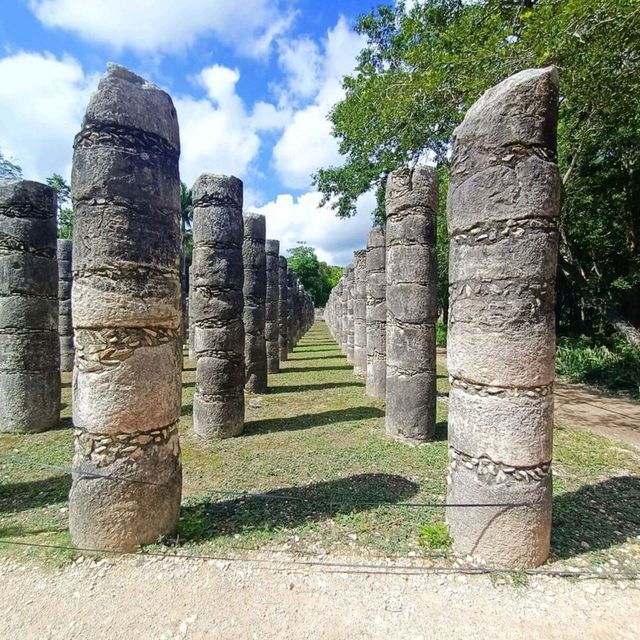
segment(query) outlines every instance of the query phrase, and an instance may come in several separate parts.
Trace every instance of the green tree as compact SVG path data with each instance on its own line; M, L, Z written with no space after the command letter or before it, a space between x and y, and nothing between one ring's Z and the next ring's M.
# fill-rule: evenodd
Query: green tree
M320 262L316 256L315 249L303 242L299 242L297 247L288 250L289 256L287 260L289 269L295 272L299 280L311 296L316 307L321 308L325 306L331 291L342 275L342 268L328 265L324 262Z
M21 167L12 159L7 156L0 149L0 181L21 179L23 175Z
M70 187L65 180L60 174L55 173L46 179L46 183L56 191L57 196L58 218L58 238L71 239L73 232L73 210L71 204L71 192Z
M329 114L345 164L321 169L313 179L339 216L353 216L357 197L372 188L379 190L375 220L384 221L383 184L391 169L429 159L446 173L451 134L471 104L489 87L523 68L555 64L560 68L561 96L558 136L558 158L565 190L561 219L561 251L558 283L559 319L564 327L596 325L595 318L606 318L628 339L639 343L640 305L639 248L640 222L640 6L636 0L483 0L471 3L460 0L424 0L407 13L402 5L381 7L360 19L357 30L368 38L353 75L344 79L346 96ZM442 307L446 309L446 264L440 251L439 287ZM441 245L448 243L442 210L437 232ZM446 183L442 183L441 202L446 200Z

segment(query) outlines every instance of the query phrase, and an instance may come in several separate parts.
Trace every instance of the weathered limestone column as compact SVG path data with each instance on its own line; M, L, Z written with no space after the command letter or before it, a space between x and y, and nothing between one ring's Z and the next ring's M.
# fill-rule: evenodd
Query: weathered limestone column
M348 363L353 364L354 350L354 334L355 330L354 321L354 301L355 293L354 270L354 264L349 264L346 269L346 320L347 324L346 345L346 355Z
M266 244L266 267L267 279L266 302L266 320L265 335L267 347L267 365L269 373L279 373L279 321L278 317L279 305L279 240L267 239Z
M364 250L359 250L354 253L355 258L354 273L354 367L353 374L362 377L366 376L367 363L366 330L367 279L366 264L366 249Z
M457 553L478 557L492 565L532 568L545 562L549 552L551 521L551 477L555 330L555 280L561 183L555 161L558 94L558 75L555 68L524 70L489 90L473 105L455 132L448 204L448 224L451 240L448 364L452 382L449 407L449 503L507 504L516 506L448 509L447 518Z
M193 264L189 266L188 274L189 283L188 288L189 293L188 298L189 302L188 307L188 357L192 362L196 360L195 335L195 327L191 311L191 300L193 296Z
M226 438L242 434L244 422L245 349L245 333L243 319L244 298L243 293L244 272L243 263L243 183L237 177L202 174L195 182L192 191L194 211L193 234L194 239L193 260L193 298L191 302L192 318L195 326L196 364L196 387L193 400L193 417L194 433L205 438Z
M388 177L386 193L386 291L387 311L386 334L386 432L389 437L411 443L426 442L433 437L436 425L436 360L435 327L437 315L436 292L436 259L435 246L438 203L438 175L436 169L425 167L395 170Z
M370 397L381 400L385 400L386 388L386 284L385 261L385 238L384 229L374 228L369 233L368 237L366 263L366 286L367 290L366 315L367 367L366 376L366 394Z
M348 344L348 303L347 305L348 297L348 272L349 266L345 267L342 279L342 286L340 307L341 321L341 340L340 345L342 353L346 356Z
M74 353L73 326L71 308L72 268L72 240L66 239L58 239L57 244L58 283L59 317L58 325L60 349L60 370L64 372L72 371L74 364Z
M178 432L181 404L181 306L180 257L179 134L175 109L169 95L121 66L110 65L90 100L80 133L75 138L71 187L74 207L72 308L76 351L74 374L73 415L75 438L74 472L69 505L70 530L75 545L84 548L130 550L172 532L177 525L181 498L181 465Z
M0 182L0 432L40 432L54 427L59 423L60 400L60 351L58 333L58 275L56 255L56 195L54 190L45 185L30 181Z
M288 358L288 299L287 276L287 261L285 257L279 255L279 269L278 273L279 281L279 310L278 314L279 330L279 361L286 361Z
M332 291L331 295L332 299L332 314L334 330L333 335L334 339L340 348L342 344L342 320L341 305L342 297L343 279L342 276Z
M295 345L294 324L294 314L295 296L294 291L295 273L289 269L287 272L287 298L288 302L287 317L288 343L288 351L290 354L293 350Z
M244 220L244 239L243 243L244 281L243 291L244 295L245 359L245 389L252 393L265 393L267 389L267 361L265 336L266 264L265 242L266 238L266 221L264 215L254 214L246 214Z

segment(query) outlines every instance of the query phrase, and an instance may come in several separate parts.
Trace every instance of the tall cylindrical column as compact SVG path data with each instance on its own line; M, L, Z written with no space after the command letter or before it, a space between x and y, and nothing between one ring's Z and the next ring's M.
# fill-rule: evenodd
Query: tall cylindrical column
M75 138L71 186L74 209L72 310L76 351L74 374L73 417L75 429L75 468L69 506L70 531L75 544L81 547L129 550L172 532L177 525L181 498L181 468L178 429L181 405L181 326L179 152L179 134L175 109L169 95L122 67L110 64L90 102L80 132Z
M244 220L243 260L244 264L244 306L245 346L245 389L252 393L265 393L267 389L267 363L265 334L266 268L266 255L265 251L266 231L266 223L264 215L254 214L246 214Z
M433 437L436 425L436 369L435 326L437 315L436 292L436 260L435 245L438 204L438 175L436 170L428 167L395 170L388 177L386 195L386 290L387 312L386 335L386 432L389 437L411 443L425 442Z
M226 438L242 434L244 424L245 336L243 317L244 304L243 289L244 278L243 257L243 184L237 177L203 174L195 181L192 192L194 210L193 225L194 248L193 253L193 279L191 307L192 319L195 325L196 367L196 387L193 400L193 417L194 433L205 438Z
M354 269L354 361L354 375L363 377L366 376L367 361L366 340L366 310L367 288L366 257L366 250L359 250L354 253L355 258Z
M265 334L267 349L267 364L269 373L275 373L279 372L279 334L280 336L278 315L279 307L279 240L267 239L266 244L266 268L267 278L266 301L266 319Z
M58 278L59 322L58 326L60 347L60 371L68 372L73 370L74 358L73 326L71 308L72 268L72 240L66 239L58 239L57 244Z
M0 432L40 432L55 427L59 421L60 399L60 350L58 334L58 273L56 255L56 193L51 187L32 181L0 182Z
M366 316L367 365L366 378L366 394L370 397L381 400L385 400L386 386L386 284L385 261L385 237L383 229L375 228L369 232L368 238L366 262L366 287L367 291Z
M452 382L449 407L449 481L448 500L452 503L502 504L506 506L448 509L447 518L457 553L478 557L490 564L514 567L535 567L546 561L549 551L551 523L551 475L555 336L555 285L561 183L555 159L558 94L558 75L555 68L524 70L489 90L473 105L455 132L448 202L448 225L451 239L448 365Z
M188 358L193 361L196 359L195 336L195 327L192 316L191 309L191 302L193 295L193 264L191 264L188 269L188 313Z
M279 361L285 361L288 359L288 299L287 276L287 261L285 257L279 255L279 311L278 315L279 329Z
M346 344L346 355L348 363L353 364L355 331L354 320L354 301L355 293L354 270L354 265L350 264L346 269L346 321L347 325Z
M287 298L288 302L287 317L288 345L288 352L291 353L295 345L294 325L295 303L295 273L288 269L286 276L287 278Z

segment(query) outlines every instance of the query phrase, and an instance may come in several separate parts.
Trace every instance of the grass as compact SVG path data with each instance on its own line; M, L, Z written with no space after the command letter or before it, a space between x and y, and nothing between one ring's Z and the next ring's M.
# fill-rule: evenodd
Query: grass
M163 549L185 553L207 553L240 548L286 549L295 552L380 555L438 556L438 562L448 562L448 545L442 507L415 507L405 503L444 503L447 456L446 425L448 382L445 371L439 371L438 427L435 441L416 448L386 440L384 433L384 405L364 397L364 382L356 378L322 323L316 324L277 374L270 376L271 390L256 402L248 395L245 434L238 438L206 443L192 436L191 417L195 373L193 363L186 362L183 378L183 407L181 424L184 476L184 502L176 538L163 541ZM640 533L640 459L635 451L623 445L560 425L555 432L553 564L589 566L618 562L621 567L640 569L640 546L636 538ZM68 375L64 376L62 428L41 435L0 435L0 539L70 546L67 521L68 474L42 465L70 466L73 447L69 416L70 388ZM63 563L75 555L72 551L0 545L0 555L32 556Z

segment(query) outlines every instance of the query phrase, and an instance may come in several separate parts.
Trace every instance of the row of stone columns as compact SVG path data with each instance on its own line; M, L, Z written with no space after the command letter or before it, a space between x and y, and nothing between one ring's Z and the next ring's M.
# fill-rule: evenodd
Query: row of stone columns
M435 244L438 203L438 175L435 169L418 167L393 171L388 177L386 199L387 218L385 229L373 229L369 234L367 249L354 252L354 263L346 268L343 277L331 294L325 313L331 331L354 368L354 374L366 378L366 394L386 401L385 429L389 437L411 443L427 442L435 433L436 377L435 327L437 314Z
M449 411L448 521L456 552L494 564L515 567L539 566L548 558L551 521L551 476L555 332L555 278L561 186L556 160L558 77L555 68L524 70L489 90L473 105L454 134L447 207L450 238L448 364L450 378ZM435 360L436 286L435 242L438 205L438 174L434 169L419 167L391 172L386 185L386 226L369 233L364 271L366 283L366 394L386 401L386 433L393 438L414 444L433 439L436 422L436 364ZM330 297L323 317L357 375L362 375L361 344L362 254L359 250Z

